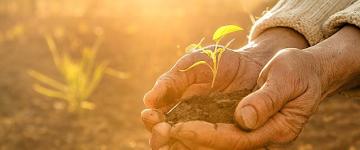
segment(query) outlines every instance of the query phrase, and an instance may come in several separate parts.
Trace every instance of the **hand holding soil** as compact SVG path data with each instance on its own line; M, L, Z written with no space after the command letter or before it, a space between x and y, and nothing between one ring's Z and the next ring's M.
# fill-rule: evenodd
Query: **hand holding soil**
M265 32L252 42L238 51L225 51L219 66L219 73L217 77L213 88L210 87L211 77L211 72L204 66L200 66L186 72L179 72L178 70L189 66L199 60L207 60L209 61L207 57L200 53L194 53L186 55L178 61L174 67L171 70L160 77L154 87L145 95L144 100L145 105L154 110L144 110L142 113L142 117L145 125L153 134L151 140L152 149L157 149L167 144L169 136L166 132L170 130L170 125L166 123L159 123L165 120L164 113L168 112L171 108L181 100L197 95L198 96L208 95L211 93L231 93L236 91L240 91L252 89L255 87L259 72L267 61L279 50L288 47L293 47L304 48L308 46L304 38L299 34L291 29L283 28L273 28ZM231 127L242 132L233 124L226 124L226 126ZM232 107L236 107L237 102L245 95L241 95L235 102ZM233 120L233 116L228 116L226 120ZM284 40L278 38L283 36Z
M195 115L189 118L185 119L170 113L167 120L162 113L152 110L145 110L142 115L145 124L150 130L152 127L152 136L150 143L153 149L169 148L180 149L250 149L262 148L274 144L281 144L288 143L295 140L312 114L316 111L321 101L328 95L349 86L356 85L352 82L360 73L360 53L353 55L360 45L352 45L355 43L360 43L360 30L351 26L346 26L333 36L317 45L303 50L295 49L285 49L277 53L267 64L262 70L257 81L257 90L242 99L237 106L234 117L239 126L243 129L250 130L247 132L242 130L228 118L218 118L214 120L205 117L218 110L211 110L206 113L202 112L200 117ZM211 99L205 99L198 98L187 100L178 106L179 108L193 112L200 112L207 109L198 109L196 105L183 105L186 104L196 103L199 99L205 103ZM344 45L334 45L339 39L344 39ZM206 104L201 108L206 108L215 104L211 103L210 105ZM231 96L229 96L222 100L231 101ZM339 56L338 49L343 52ZM187 112L183 112L183 115L188 116ZM169 125L178 122L181 121L173 126ZM339 64L336 67L332 64ZM165 119L167 122L161 122ZM185 108L190 106L193 108Z

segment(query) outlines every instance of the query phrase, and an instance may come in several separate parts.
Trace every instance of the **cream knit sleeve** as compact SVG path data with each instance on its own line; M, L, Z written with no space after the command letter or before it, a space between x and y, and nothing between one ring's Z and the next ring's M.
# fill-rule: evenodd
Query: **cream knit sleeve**
M329 37L330 36L340 29L343 25L348 24L352 24L358 27L360 27L360 1L356 1L355 3L343 10L331 16L323 25L322 29L325 37Z
M321 31L321 27L324 22L332 15L350 5L354 0L279 0L277 4L274 7L258 20L255 23L250 32L250 40L255 38L264 31L269 28L276 27L288 27L293 29L304 35L304 36L308 41L310 45L314 45L322 40L324 36Z

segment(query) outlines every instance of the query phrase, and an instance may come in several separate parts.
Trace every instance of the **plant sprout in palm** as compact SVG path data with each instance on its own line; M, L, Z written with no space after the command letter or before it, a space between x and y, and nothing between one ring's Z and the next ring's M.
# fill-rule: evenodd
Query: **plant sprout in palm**
M204 38L197 44L193 44L189 45L186 49L187 52L191 52L195 50L201 50L201 54L202 53L208 56L212 61L212 65L205 61L206 60L201 60L196 62L189 67L185 69L181 70L182 72L187 71L195 67L200 65L204 65L208 66L212 73L212 78L211 87L213 88L218 71L221 58L224 51L226 50L233 40L232 40L225 45L226 46L221 46L219 45L221 40L228 34L239 31L244 30L240 27L235 25L227 25L221 27L217 29L213 35L213 36L212 40L216 42L214 50L207 49L206 47L202 47L201 44L203 42Z
M54 62L57 69L61 74L65 82L63 83L53 79L41 73L34 70L29 70L29 75L38 80L42 85L36 83L33 87L35 91L41 94L49 97L61 99L65 100L68 104L68 110L72 112L74 111L78 111L82 109L92 109L95 107L93 103L90 102L88 98L89 98L102 79L104 73L108 73L112 75L115 75L121 78L126 78L126 74L115 70L108 67L108 62L105 61L99 64L95 64L95 59L98 47L99 47L101 42L101 38L99 37L92 48L84 48L82 51L82 57L80 60L76 60L71 57L66 53L60 54L56 47L55 42L50 36L46 36L46 40Z

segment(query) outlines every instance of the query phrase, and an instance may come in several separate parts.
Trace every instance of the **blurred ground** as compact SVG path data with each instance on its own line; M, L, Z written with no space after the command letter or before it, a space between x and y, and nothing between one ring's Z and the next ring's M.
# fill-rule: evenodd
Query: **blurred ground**
M237 0L211 1L139 0L128 1L122 0L106 0L102 1L94 0L66 0L62 1L58 0L49 1L45 0L1 0L0 5L0 150L46 150L50 149L71 150L78 150L149 149L147 143L148 134L143 127L139 119L140 112L143 108L142 101L142 96L152 85L157 77L171 66L184 52L184 48L190 43L209 36L216 28L225 24L236 24L244 27L247 32L252 24L248 15L242 8L243 4ZM130 79L119 79L106 76L91 98L96 105L96 109L79 115L74 115L58 106L65 105L63 101L51 99L35 93L30 86L35 81L26 74L29 69L35 69L60 79L59 74L55 68L43 36L47 34L53 34L60 49L65 50L76 55L83 46L91 45L95 39L94 31L103 30L105 39L98 56L98 60L111 60L111 67L131 74ZM296 142L286 148L303 150L318 149L346 149L353 150L360 149L360 118L360 100L354 96L348 98L338 95L322 105L318 113L312 119ZM265 8L272 5L275 1L265 1L251 11L258 17ZM240 46L246 42L246 31L237 35L237 43L232 44L234 48Z

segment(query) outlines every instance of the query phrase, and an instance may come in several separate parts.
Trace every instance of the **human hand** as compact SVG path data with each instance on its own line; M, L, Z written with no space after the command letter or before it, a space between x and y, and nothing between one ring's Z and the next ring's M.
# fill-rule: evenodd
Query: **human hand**
M325 42L305 50L293 49L286 49L279 52L273 57L263 69L260 74L257 84L258 89L243 99L239 104L234 115L241 128L250 130L250 132L244 132L234 125L217 123L213 124L202 121L191 121L177 124L173 127L169 128L170 138L176 139L176 144L168 144L168 147L176 149L254 149L263 147L274 144L282 144L291 142L297 137L310 117L317 109L322 100L328 95L350 85L354 85L352 81L360 75L360 55L352 52L359 52L359 48L348 46L338 48L331 43L347 37L336 35L336 36ZM356 30L345 28L340 33L358 32L358 37L360 34L360 30ZM355 43L357 41L352 38L343 44ZM344 53L339 54L339 50Z
M234 125L226 124L213 124L201 121L192 121L178 124L170 129L170 137L180 142L181 146L196 149L206 148L213 149L251 149L260 148L270 144L277 144L286 143L296 138L310 115L316 110L321 98L321 85L319 72L316 60L310 55L299 50L288 49L280 52L267 64L261 72L258 82L259 89L246 97L240 102L236 110L235 115L236 120L242 128L251 129L251 132L244 132Z
M204 66L199 66L186 72L179 72L178 70L186 68L195 62L201 60L210 61L204 54L196 53L189 54L180 59L171 70L160 77L154 87L144 96L144 104L153 110L143 110L142 117L146 127L150 130L154 130L152 126L164 120L164 116L162 114L175 104L179 98L189 97L195 95L206 95L212 92L230 92L245 89L253 89L256 84L257 77L264 64L280 49L288 47L306 48L307 44L302 36L290 29L284 28L274 28L264 33L258 38L250 43L242 49L235 51L225 51L220 62L219 71L213 88L210 87L211 77L211 73L209 69ZM151 141L153 149L158 149L161 143L153 139L158 139L153 134ZM285 36L281 41L279 36ZM161 125L163 127L170 125Z
M360 31L357 27L347 26L341 30L330 38L320 43L316 46L304 50L292 49L287 49L277 53L264 68L261 72L258 81L257 90L243 99L239 104L235 113L236 120L242 128L250 129L250 132L244 132L233 125L225 124L213 124L201 121L192 121L178 124L171 128L169 126L170 137L177 140L176 144L168 145L163 145L177 149L253 149L262 147L273 144L280 144L287 143L295 139L299 134L309 118L317 109L321 101L328 95L349 86L359 85L359 82L352 82L360 76Z

